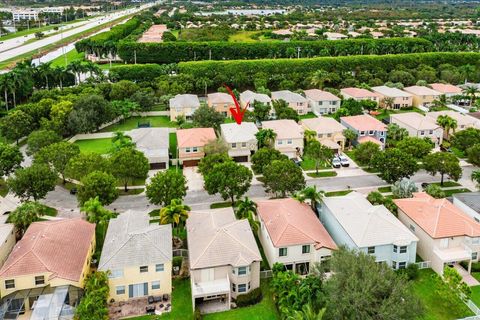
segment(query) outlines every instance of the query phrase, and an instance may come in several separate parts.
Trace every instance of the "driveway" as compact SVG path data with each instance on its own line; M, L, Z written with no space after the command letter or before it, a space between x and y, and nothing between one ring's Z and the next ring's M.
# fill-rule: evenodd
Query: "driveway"
M240 162L242 163L238 163L248 168L252 171L253 176L251 184L254 185L256 185L263 184L259 181L258 181L255 175L255 174L251 168L252 167L252 163L250 162Z
M194 166L196 167L189 167L183 168L183 173L187 180L187 184L189 192L190 191L203 190L203 186L204 182L203 177L198 171L198 167Z

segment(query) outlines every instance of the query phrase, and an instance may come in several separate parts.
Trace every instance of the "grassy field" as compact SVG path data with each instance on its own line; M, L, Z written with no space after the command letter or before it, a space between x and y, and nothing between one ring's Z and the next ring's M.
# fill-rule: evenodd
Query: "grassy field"
M419 113L423 115L425 113L420 110L421 109L415 108L407 108L409 109L391 110L379 111L381 112L379 115L375 116L378 120L389 119L391 114L397 114L402 113L415 112Z
M300 166L301 164L301 167L304 171L315 170L315 161L305 156L302 160ZM323 169L331 169L331 166L328 164L320 164L318 169L320 170Z
M230 201L228 201L224 202L212 203L210 205L210 209L215 209L231 207L232 205Z
M327 197L342 196L343 196L348 194L352 192L354 190L340 190L342 191L337 191L329 192L325 193L326 198Z
M111 152L109 151L113 148L113 144L111 138L103 138L99 139L94 139L78 140L73 143L77 145L78 145L80 149L80 151L85 153L89 152L93 152L101 154L105 154Z
M382 193L387 193L391 192L391 186L386 186L388 187L380 187L379 186L378 191Z
M84 59L84 53L80 53L75 49L72 50L66 53L66 55L67 65L73 61L78 60L83 61ZM65 58L63 55L51 61L52 65L50 66L54 67L58 67L59 66L64 67L66 66L65 62Z
M173 158L176 158L177 151L177 138L176 133L169 133L169 152L172 154Z
M432 185L436 185L442 187L442 188L453 187L461 186L462 185L458 183L453 181L444 181L443 186L440 185L440 182L429 183Z
M319 171L318 173L314 172L311 172L307 173L307 176L314 178L328 177L332 177L337 176L337 173L334 171Z
M432 277L435 272L431 269L424 269L419 271L419 277L413 281L413 291L421 301L425 309L425 316L420 319L425 320L449 320L462 318L473 315L473 314L463 302L459 299L450 303L438 295L436 291L436 283Z
M302 115L299 116L300 119L306 119L317 118L317 117L314 113L310 112L309 113Z
M466 188L458 188L459 189L442 190L445 192L446 196L447 197L448 197L456 193L462 193L471 192L471 190Z
M259 41L254 39L253 39L250 37L260 32L257 31L240 31L230 36L228 41L231 42L254 42Z
M176 127L176 123L171 121L170 121L169 117L165 116L151 116L143 117L135 116L124 120L126 121L121 121L117 123L100 130L100 132L105 132L126 131L131 130L137 128L139 123L150 122L150 127Z

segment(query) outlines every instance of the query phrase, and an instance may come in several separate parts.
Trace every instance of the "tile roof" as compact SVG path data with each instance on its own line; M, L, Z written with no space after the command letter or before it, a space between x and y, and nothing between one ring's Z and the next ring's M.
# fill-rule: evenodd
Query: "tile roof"
M428 234L433 238L441 238L461 236L480 237L480 223L476 222L446 199L436 199L427 194L423 193L414 193L412 198L394 200L395 204L411 219Z
M52 221L35 222L30 225L23 237L14 247L8 258L3 266L0 270L0 277L13 277L43 273L51 273L50 279L59 278L71 281L78 282L82 276L82 270L86 260L89 255L89 250L95 235L95 225L83 220L79 218L73 219L64 219Z
M258 128L256 126L253 122L243 122L239 125L236 123L225 123L220 125L221 129L222 135L227 143L247 142L252 140L256 140L255 134L258 132Z
M322 200L345 231L358 247L364 247L391 244L406 245L419 239L414 235L387 209L382 205L373 205L360 193L354 191L344 196L332 197L324 197Z
M394 97L392 98L399 97L412 97L412 95L411 94L401 90L397 88L393 88L386 86L377 86L371 88L373 91L387 97Z
M453 195L453 198L457 199L475 211L480 214L480 192L469 192L465 193L457 193Z
M229 208L207 210L190 212L189 217L186 224L187 228L190 268L195 269L208 268L212 267L230 265L235 267L248 265L255 261L261 261L262 259L248 221L246 219L240 220L236 220L233 210L230 206Z
M447 115L456 120L457 122L457 130L461 129L462 126L469 127L475 127L480 128L480 123L479 119L477 119L471 116L472 115L465 114L451 110L446 110L442 111L430 112L426 113L426 116L431 118L435 121L437 120L438 116L443 115Z
M193 147L200 147L206 145L209 141L217 139L213 128L191 128L189 129L179 129L176 131L178 148Z
M441 127L430 117L427 117L416 112L406 112L408 113L391 114L391 120L389 120L393 123L399 123L397 122L403 123L417 130L434 130Z
M272 129L277 135L276 139L303 139L303 130L301 126L297 124L294 120L288 119L283 119L279 120L263 121L262 124L262 129Z
M333 249L337 248L335 243L309 206L294 199L288 198L286 199L279 199L260 201L257 202L257 210L259 218L263 221L272 242L275 247L280 247L307 244L313 244L317 250L323 247Z
M283 100L289 103L303 103L307 102L307 99L301 95L297 93L292 92L288 90L283 90L281 91L275 91L271 93L272 100Z
M353 128L359 131L367 131L371 130L382 131L386 131L387 127L384 123L369 115L358 115L354 116L350 116L342 117L339 119L349 125Z
M437 83L433 83L429 85L431 86L433 90L435 90L444 94L460 94L462 93L462 89L454 85L450 84Z
M345 126L338 122L334 119L329 117L319 117L315 118L305 119L301 120L302 125L309 130L317 131L317 134L323 134L339 132L343 132L346 128Z
M320 90L318 89L311 89L309 90L304 90L304 93L306 97L315 101L339 101L342 100L338 97L329 92Z
M169 141L169 128L139 128L128 131L126 134L131 137L133 142L136 144L136 148L140 151L144 153L146 157L168 157Z
M409 87L405 87L403 90L410 93L414 95L421 96L439 96L443 94L441 93L425 86L411 86Z
M200 107L200 102L197 95L189 94L179 94L169 100L170 109L171 108L185 108L196 107Z
M149 265L157 263L164 263L172 260L172 228L170 224L166 225L150 224L150 218L147 212L142 212L129 210L121 214L116 218L110 220L108 230L106 235L99 266L99 270L108 270L121 269L125 267L144 265Z
M340 90L343 95L347 95L356 98L372 98L370 97L378 98L379 96L377 93L369 91L367 89L350 87L348 88L343 88Z
M207 98L210 103L232 104L234 103L233 99L229 94L221 92L216 92L218 93L211 93L207 95Z
M253 104L254 100L262 103L271 103L271 99L268 95L264 94L256 93L252 91L248 90L246 90L240 94L240 100L245 103L248 103Z

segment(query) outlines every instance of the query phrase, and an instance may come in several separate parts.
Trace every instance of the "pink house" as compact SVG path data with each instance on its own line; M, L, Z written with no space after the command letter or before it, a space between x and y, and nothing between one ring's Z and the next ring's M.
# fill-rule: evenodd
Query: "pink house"
M198 165L199 160L203 158L205 155L203 148L209 142L216 139L216 136L213 128L192 128L190 129L180 129L176 131L177 139L177 143L178 157L179 161L184 167L189 166L194 166Z
M355 88L351 87L349 88L344 88L340 90L342 95L343 95L344 99L353 99L357 101L366 100L371 100L376 102L379 103L380 101L381 96L378 94L374 92L365 89L359 88Z
M357 133L357 140L353 142L356 144L367 142L373 142L378 144L383 149L385 145L387 133L387 126L383 123L375 118L369 115L358 115L354 116L340 117L341 124Z

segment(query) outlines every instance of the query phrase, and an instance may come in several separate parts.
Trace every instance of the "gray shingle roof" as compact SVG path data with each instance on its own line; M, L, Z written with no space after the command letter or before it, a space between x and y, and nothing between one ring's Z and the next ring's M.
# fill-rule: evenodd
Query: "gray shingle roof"
M146 212L142 212L129 210L121 214L116 218L110 220L99 265L99 270L110 270L119 269L130 266L134 266L147 265L166 262L172 260L172 229L170 224L167 225L149 224L150 217Z
M169 128L138 128L132 130L127 133L128 137L129 135L135 143L138 150L143 152L147 157L168 157L169 139Z
M466 205L478 213L480 213L480 192L470 192L468 193L458 193L453 195L453 197L464 203Z

